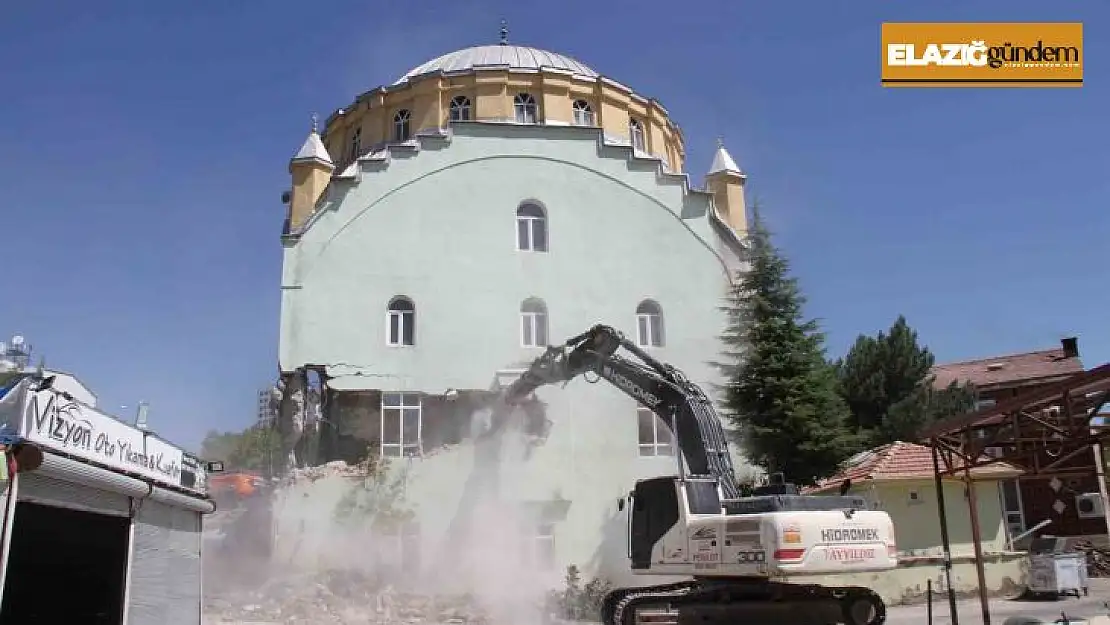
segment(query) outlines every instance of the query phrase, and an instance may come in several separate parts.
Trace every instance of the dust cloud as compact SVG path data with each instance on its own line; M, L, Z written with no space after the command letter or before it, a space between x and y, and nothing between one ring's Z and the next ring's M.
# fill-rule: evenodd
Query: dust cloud
M523 411L482 409L471 415L471 435L462 443L437 450L411 462L392 458L388 477L360 487L364 510L375 516L374 499L402 494L401 506L411 506L421 527L417 536L378 535L365 523L340 522L334 513L358 482L359 469L340 462L298 471L252 505L251 512L224 510L214 524L219 535L205 555L206 622L357 623L479 622L494 625L538 625L552 618L545 599L562 584L536 564L535 512L525 504L538 498L529 488L529 452L536 439L526 431Z

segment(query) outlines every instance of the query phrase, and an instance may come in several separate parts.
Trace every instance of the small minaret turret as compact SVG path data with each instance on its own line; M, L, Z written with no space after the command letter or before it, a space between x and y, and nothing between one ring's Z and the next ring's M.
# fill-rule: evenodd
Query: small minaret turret
M307 139L290 162L289 168L292 178L292 186L289 198L288 223L287 231L291 232L299 229L313 213L317 202L328 186L335 166L317 131L317 117L314 113L312 117L312 129Z
M744 196L746 177L724 146L723 140L718 139L716 152L706 177L707 188L713 195L715 205L719 214L735 232L742 235L747 233L748 225L745 196Z

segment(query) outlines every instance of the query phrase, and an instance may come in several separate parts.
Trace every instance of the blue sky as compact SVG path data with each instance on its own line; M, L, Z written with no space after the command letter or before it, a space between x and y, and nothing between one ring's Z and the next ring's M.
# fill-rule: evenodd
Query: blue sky
M511 42L563 52L663 103L685 132L690 169L700 183L719 135L749 176L749 185L809 297L808 313L823 320L832 353L842 353L858 333L875 333L903 313L942 361L1051 347L1074 333L1088 367L1110 360L1107 332L1106 243L1110 238L1110 138L1107 55L1110 6L1103 3L909 1L636 3L467 1L394 3L194 0L187 2L45 0L7 5L0 27L0 56L6 59L0 107L0 186L7 270L0 308L0 334L23 332L51 365L78 373L112 410L147 399L157 431L191 446L211 427L242 427L254 417L257 389L275 378L283 191L288 185L287 161L305 137L313 110L322 116L432 57L459 48L496 42L500 18L509 20ZM883 89L878 85L879 24L884 21L1074 21L1085 21L1086 86L1081 89Z

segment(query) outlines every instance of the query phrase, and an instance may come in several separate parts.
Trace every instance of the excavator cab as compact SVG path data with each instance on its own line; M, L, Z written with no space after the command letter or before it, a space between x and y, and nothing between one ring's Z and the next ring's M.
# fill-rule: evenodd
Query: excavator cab
M684 479L677 476L662 476L638 481L628 497L628 555L633 570L645 570L650 568L654 546L686 516L685 511L692 515L720 515L722 511L719 485L715 479L697 478Z

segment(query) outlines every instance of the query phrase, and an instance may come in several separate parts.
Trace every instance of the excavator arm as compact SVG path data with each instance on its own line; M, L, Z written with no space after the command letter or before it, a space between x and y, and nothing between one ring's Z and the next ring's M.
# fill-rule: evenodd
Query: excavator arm
M670 429L685 460L687 471L691 477L712 477L718 479L724 499L736 499L739 495L725 431L711 401L702 390L672 366L658 361L614 328L604 325L596 325L589 330L569 339L562 345L548 347L545 353L534 361L526 371L500 394L501 407L494 410L494 422L504 419L504 413L542 386L568 382L578 376L593 373L606 380L660 417ZM629 353L634 359L618 354L622 350Z

